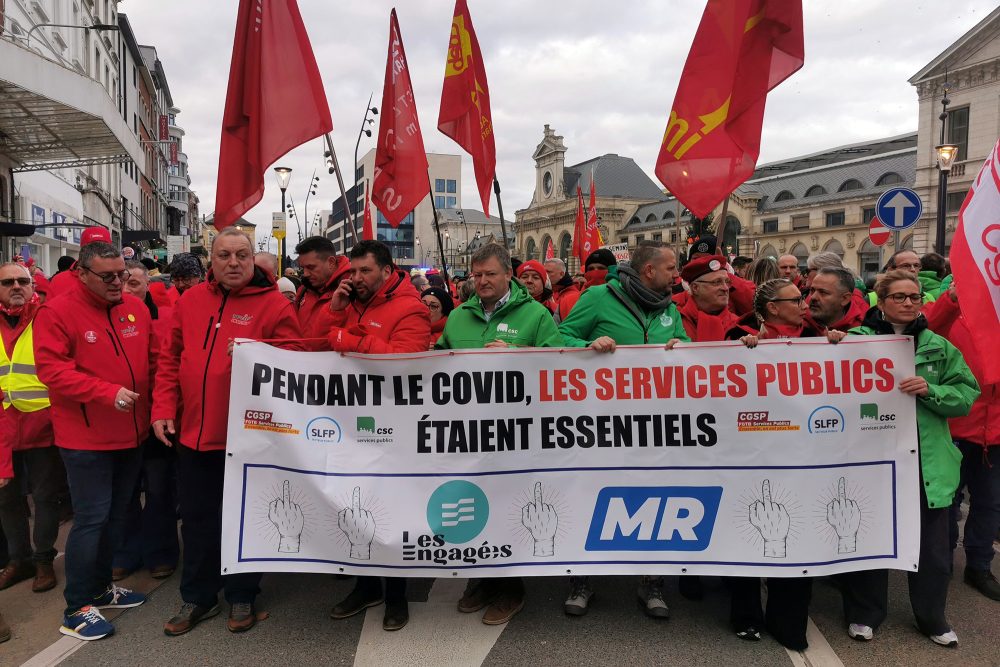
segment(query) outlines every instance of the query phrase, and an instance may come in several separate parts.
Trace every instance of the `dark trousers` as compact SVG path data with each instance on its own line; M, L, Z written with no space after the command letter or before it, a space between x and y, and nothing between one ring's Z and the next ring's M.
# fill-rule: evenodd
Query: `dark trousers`
M177 470L183 545L183 567L180 590L183 601L209 607L217 603L219 590L223 588L225 599L230 603L252 603L259 593L260 573L245 573L222 576L221 571L221 537L225 450L198 452L182 445L177 445Z
M406 599L406 586L407 582L406 578L392 577L386 577L358 576L356 584L356 589L366 595L366 597L376 597L381 594L384 581L384 596L386 603L393 603L404 602Z
M493 577L474 580L470 580L466 590L468 591L477 586L488 592L492 596L506 595L510 596L523 598L525 594L525 587L523 578L519 577Z
M931 509L927 507L925 495L921 491L921 529L918 571L908 573L908 585L910 602L919 629L925 634L940 635L952 629L945 617L948 589L951 573L951 552L948 544L949 526L951 521L949 508ZM888 570L871 570L837 575L836 579L842 590L844 611L847 622L867 625L875 629L886 619L888 599Z
M812 590L812 577L768 578L766 611L761 607L761 579L752 577L724 577L723 581L731 594L731 607L730 620L735 630L752 626L758 629L764 627L781 644L794 650L803 650L807 647L806 636L808 621L808 611Z
M132 571L145 567L176 566L179 555L177 508L176 452L154 439L145 442L141 475L132 499L129 504L124 543L114 556L114 566Z
M994 555L993 541L1000 526L1000 444L986 447L960 439L957 444L963 455L961 466L961 478L952 509L950 544L952 550L956 549L959 531L958 523L963 489L969 493L969 513L966 519L963 541L968 569L989 570Z
M58 449L52 446L13 452L13 465L17 475L24 474L34 502L34 551L29 536L28 509L22 494L26 490L17 477L0 490L0 521L8 541L9 559L14 560L26 560L32 558L37 562L51 562L57 554L54 544L57 537L59 524L59 491L66 483Z
M66 584L64 594L67 604L65 614L70 614L89 604L110 586L114 548L123 540L126 509L136 483L141 463L141 449L98 451L60 449L66 472L75 513L74 520L67 539L65 554Z

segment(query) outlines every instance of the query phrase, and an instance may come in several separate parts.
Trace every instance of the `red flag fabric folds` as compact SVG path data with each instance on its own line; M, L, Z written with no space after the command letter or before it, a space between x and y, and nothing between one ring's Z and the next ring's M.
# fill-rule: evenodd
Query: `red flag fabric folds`
M603 239L599 229L597 220L596 197L596 189L593 171L591 173L589 204L586 229L587 233L587 239L590 245L587 254L603 246Z
M475 174L484 212L489 216L489 206L496 165L496 151L491 116L489 92L482 55L474 29L466 0L457 0L449 39L438 124L439 131L450 137L472 156Z
M553 243L551 238L550 238L546 247L545 252L545 260L555 259L554 248Z
M761 132L767 93L800 68L804 60L801 0L709 0L685 64L663 138L655 169L656 176L696 217L703 218L739 185L752 175L759 155Z
M972 334L987 385L1000 382L1000 356L997 352L997 341L1000 336L1000 141L998 141L977 177L959 213L959 221L950 252L950 258L955 284L959 292L960 303L972 305L961 310Z
M321 78L310 43L295 0L240 0L221 136L214 225L219 229L230 225L261 200L264 190L264 174L268 167L284 154L309 140L331 131L333 125Z
M422 139L409 71L395 9L390 14L389 46L385 76L371 199L392 227L396 228L430 191L427 160Z
M363 229L362 240L375 240L373 217L370 205L370 198L368 188L368 182L366 179L365 190L365 200Z
M579 259L581 268L585 265L585 260L592 250L585 250L585 246L590 246L587 238L586 223L582 191L581 187L577 185L578 209L574 225L572 245L572 249L573 255Z

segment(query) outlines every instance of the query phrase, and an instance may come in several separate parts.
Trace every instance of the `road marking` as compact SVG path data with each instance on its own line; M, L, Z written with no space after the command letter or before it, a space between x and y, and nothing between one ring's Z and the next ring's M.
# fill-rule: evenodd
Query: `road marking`
M463 593L467 579L436 579L425 603L410 603L410 620L406 627L399 631L389 632L381 630L384 606L367 610L354 663L355 667L398 667L403 655L407 664L425 664L437 667L465 667L483 663L506 626L486 626L481 621L483 612L464 614L456 611L456 603Z
M29 660L23 663L21 667L49 667L57 665L84 646L87 642L67 636L62 636L61 638L34 656Z
M793 651L789 649L785 649L795 667L844 667L843 663L812 620L808 618L807 635L808 648L803 652Z

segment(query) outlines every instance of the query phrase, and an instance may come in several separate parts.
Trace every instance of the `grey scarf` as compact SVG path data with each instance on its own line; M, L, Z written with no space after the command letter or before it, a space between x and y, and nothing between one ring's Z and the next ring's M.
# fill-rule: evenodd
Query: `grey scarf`
M665 309L672 303L672 297L669 293L665 295L649 289L641 282L639 274L628 265L618 265L618 277L626 294L636 303L645 310L649 312Z

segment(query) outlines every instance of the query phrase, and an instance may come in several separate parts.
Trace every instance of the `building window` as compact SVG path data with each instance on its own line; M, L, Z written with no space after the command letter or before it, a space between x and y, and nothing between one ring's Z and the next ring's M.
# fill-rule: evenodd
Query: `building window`
M357 183L361 181L364 177L365 170L363 164L357 168L355 182Z
M453 208L451 209L457 208L457 198L455 197L447 197L446 202L447 200L447 208Z
M792 216L792 229L793 231L809 229L809 215L801 215L797 216Z
M795 198L793 194L790 191L784 190L779 192L775 199L776 202L792 200Z
M948 111L948 123L947 132L948 142L958 146L957 161L967 160L969 120L969 107L964 107Z
M435 195L435 206L440 209L445 208L445 196Z
M677 241L677 232L675 231L671 231L670 234L670 243L676 243Z
M652 234L652 241L657 242L662 242L662 233L656 233Z
M946 213L954 213L959 212L968 192L963 191L961 192L951 192L947 194L946 209Z
M813 185L805 192L805 197L812 197L827 194L826 190L823 186L819 185Z
M452 179L447 179L447 193L452 194L457 194L457 181Z
M642 234L637 234L635 238L635 244L637 245L643 241L645 240L645 236Z
M845 181L838 189L839 192L843 192L853 190L858 190L863 189L863 184L857 179L852 178Z
M656 222L657 218L655 214L651 213L647 215L644 222L647 223Z
M888 172L879 178L876 185L879 186L885 186L903 183L903 179L897 172Z
M837 211L835 212L827 212L825 215L825 227L832 227L843 226L845 223L845 211Z
M445 179L435 179L435 192L445 192Z
M862 224L868 225L876 218L877 214L877 209L873 207L871 208L864 208L862 212Z
M767 234L770 233L776 233L778 230L778 219L770 219L762 221L763 229L763 233Z

